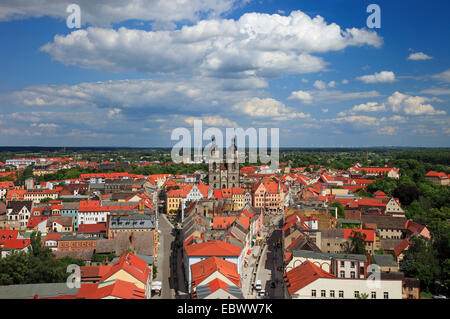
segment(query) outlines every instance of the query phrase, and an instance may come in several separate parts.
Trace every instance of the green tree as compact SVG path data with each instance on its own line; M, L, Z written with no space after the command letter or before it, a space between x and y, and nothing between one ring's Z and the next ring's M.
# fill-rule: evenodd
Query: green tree
M366 252L365 245L365 241L366 235L362 233L357 231L353 231L351 236L350 249L350 253L355 254L365 254Z
M345 210L343 206L339 201L336 201L328 205L330 207L337 207L338 211L337 212L338 217L341 218L345 218Z
M420 280L422 288L427 291L434 290L435 286L435 282L440 276L440 267L437 252L429 241L421 237L411 237L411 243L408 249L405 253L403 260L400 263L400 268L405 274L408 277L418 278Z

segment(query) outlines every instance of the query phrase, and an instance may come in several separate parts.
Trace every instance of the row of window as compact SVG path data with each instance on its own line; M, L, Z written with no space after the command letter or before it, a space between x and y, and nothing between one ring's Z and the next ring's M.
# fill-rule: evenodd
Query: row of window
M329 297L331 298L335 298L335 290L330 290L329 293ZM340 290L339 289L338 295L339 293L339 298L344 298L344 291ZM376 292L371 291L371 297L372 299L376 299L377 297ZM317 294L316 290L311 290L311 296L316 298ZM384 292L383 295L384 299L389 299L389 292ZM360 292L358 291L354 291L354 297L357 298L360 296ZM326 290L321 290L321 297L326 297Z
M91 242L82 242L80 246L80 243L81 242L72 242L70 246L73 247L81 247L79 246L86 247L86 246L90 247L91 246ZM67 242L60 242L59 245L61 247L69 247L69 243ZM92 242L92 246L96 246L96 242Z

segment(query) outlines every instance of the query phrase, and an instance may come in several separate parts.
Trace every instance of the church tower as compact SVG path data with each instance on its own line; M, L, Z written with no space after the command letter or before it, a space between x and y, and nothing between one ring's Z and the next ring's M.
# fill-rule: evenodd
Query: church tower
M221 189L221 162L219 157L219 153L220 153L215 142L215 136L213 136L212 139L211 151L208 165L209 165L208 173L209 171L208 178L209 184L212 188L213 189Z
M239 174L240 170L238 156L238 151L236 145L236 141L234 137L232 140L232 144L230 147L230 153L232 158L228 161L227 162L227 176L228 188L237 187L239 187L240 184L239 179Z
M230 158L223 163L220 157L220 153L215 142L215 137L212 138L211 152L208 165L209 177L208 175L209 184L212 189L220 189L236 187L240 186L239 176L240 171L238 157L238 153L235 141L233 137L232 144L227 154L228 157L231 153Z

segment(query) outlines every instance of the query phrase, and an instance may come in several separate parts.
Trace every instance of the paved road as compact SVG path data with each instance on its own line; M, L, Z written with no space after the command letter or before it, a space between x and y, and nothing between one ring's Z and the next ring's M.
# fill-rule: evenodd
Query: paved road
M157 266L158 272L157 277L154 281L161 281L162 285L161 296L155 296L154 299L171 299L175 298L175 291L173 281L173 269L171 266L172 249L174 238L173 227L167 219L166 220L165 214L159 214L159 230L162 232L159 234L160 244L158 255Z
M282 215L277 214L276 216L272 215L266 216L268 221L271 226L265 229L267 230L266 236L267 240L264 252L263 253L257 273L257 279L261 280L262 286L266 293L268 298L284 298L284 285L282 275L282 271L279 270L283 263L282 256L282 249L276 246L276 245L281 238ZM275 282L275 288L272 289L271 282Z
M283 273L281 268L283 264L282 255L282 251L281 247L278 247L277 244L281 239L281 230L274 230L268 241L268 249L265 262L265 269L269 271L270 275L269 279L266 283L265 289L268 292L269 298L280 299L284 298L284 292ZM275 283L275 287L271 286L271 282Z

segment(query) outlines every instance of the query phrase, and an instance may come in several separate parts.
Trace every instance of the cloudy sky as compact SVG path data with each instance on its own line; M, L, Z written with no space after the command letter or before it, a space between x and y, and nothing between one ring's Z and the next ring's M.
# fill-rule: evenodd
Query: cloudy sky
M279 0L76 0L1 0L0 8L0 145L67 146L128 146L133 147L174 146L170 138L172 130L178 127L192 128L193 119L202 119L205 127L280 128L280 146L316 147L325 146L449 146L450 81L448 1L322 0L283 1ZM69 29L66 23L68 4L78 3L81 10L81 28ZM367 6L374 2L381 7L381 28L367 28Z

